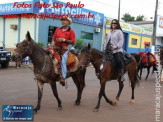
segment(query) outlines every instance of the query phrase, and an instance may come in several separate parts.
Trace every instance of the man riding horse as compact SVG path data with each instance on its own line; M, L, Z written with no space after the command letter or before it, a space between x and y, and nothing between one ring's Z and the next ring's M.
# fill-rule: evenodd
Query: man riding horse
M70 26L69 26L72 22L72 20L71 19L67 17L64 17L60 19L62 24L62 27L57 28L53 36L53 39L52 44L54 45L54 49L56 49L59 53L61 56L61 63L60 76L61 78L60 77L60 82L63 86L65 85L65 81L67 72L67 66L68 52L68 48L69 44L75 44L75 34L73 28L72 30Z
M150 63L150 56L151 50L149 46L149 42L145 42L144 45L145 43L145 52L147 56L148 61L147 65L151 64Z

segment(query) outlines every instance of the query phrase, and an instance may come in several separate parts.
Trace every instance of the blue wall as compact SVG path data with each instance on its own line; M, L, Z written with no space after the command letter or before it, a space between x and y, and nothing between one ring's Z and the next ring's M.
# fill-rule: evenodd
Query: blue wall
M81 37L81 31L92 33L93 33L93 48L95 48L99 50L101 49L103 30L104 29L100 28L100 32L98 33L95 32L95 28L97 27L94 26L86 25L78 23L73 23L70 25L71 27L75 32L76 38L77 39ZM58 19L53 20L51 19L46 19L44 20L40 19L39 22L39 33L38 31L39 36L38 38L39 42L44 42L47 46L48 40L48 34L49 26L61 27L62 25L61 26L61 21ZM86 43L89 41L85 40Z

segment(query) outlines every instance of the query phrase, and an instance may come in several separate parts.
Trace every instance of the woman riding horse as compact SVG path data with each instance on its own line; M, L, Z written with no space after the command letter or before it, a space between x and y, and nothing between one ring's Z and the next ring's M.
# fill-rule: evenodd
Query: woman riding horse
M113 19L111 23L111 32L110 30L107 36L106 41L104 45L104 50L107 50L108 47L107 47L109 40L112 46L113 54L113 55L116 61L119 68L120 69L119 74L121 77L121 81L124 81L124 71L123 60L122 62L123 58L123 46L124 40L122 30L120 26L119 21L115 19Z

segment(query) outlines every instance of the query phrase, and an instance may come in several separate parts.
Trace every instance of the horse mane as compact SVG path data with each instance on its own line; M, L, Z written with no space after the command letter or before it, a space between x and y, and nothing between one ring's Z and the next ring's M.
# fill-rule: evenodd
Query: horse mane
M94 51L99 55L104 57L105 55L106 57L105 53L94 48L91 49Z

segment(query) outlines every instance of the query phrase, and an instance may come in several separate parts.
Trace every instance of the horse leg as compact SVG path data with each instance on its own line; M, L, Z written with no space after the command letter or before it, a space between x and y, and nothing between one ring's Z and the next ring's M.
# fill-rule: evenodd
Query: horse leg
M101 86L100 91L98 97L98 102L95 108L94 107L94 111L97 112L99 109L102 96L104 96L104 97L106 101L107 102L111 104L112 106L112 101L111 101L106 97L105 93L104 89L105 91L105 87L106 81L102 82L101 81Z
M116 99L113 103L115 105L118 103L120 95L121 95L122 90L124 86L123 81L122 82L120 78L118 79L119 85L119 90L117 94Z
M135 83L133 82L131 82L132 94L131 99L129 103L132 104L134 103L134 95Z
M139 79L137 77L137 70L134 70L132 67L132 69L128 71L128 75L131 82L132 94L131 99L129 103L132 104L134 103L134 92L136 83L139 83Z
M76 75L73 75L71 76L77 88L77 98L75 102L75 105L80 105L80 96L79 98L80 94L80 85L79 80L78 80Z
M145 79L146 81L150 72L150 67L148 67L147 70L147 75Z
M85 70L81 72L81 77L79 74L77 77L78 80L80 85L79 91L78 98L76 102L77 105L80 104L81 100L82 93L85 86L85 76L86 68Z
M111 105L113 105L113 102L109 99L107 97L105 93L105 89L104 87L103 97L105 98L106 102L110 104Z
M142 69L140 69L140 79L141 81L142 73Z
M37 80L38 92L38 100L37 105L34 109L33 111L37 113L38 109L39 111L41 106L41 102L43 91L43 87L44 83L40 80Z
M56 86L56 82L54 82L50 84L54 95L56 97L58 104L58 110L61 110L62 108L61 101L59 97L58 96L57 87Z

